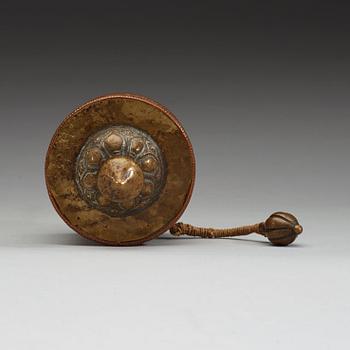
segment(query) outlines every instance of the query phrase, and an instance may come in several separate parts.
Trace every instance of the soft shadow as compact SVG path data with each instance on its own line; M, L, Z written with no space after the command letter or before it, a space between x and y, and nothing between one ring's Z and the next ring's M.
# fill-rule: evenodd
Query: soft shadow
M78 234L73 232L36 232L16 233L12 233L0 234L0 247L25 247L45 245L68 246L86 246L108 248L108 247L115 248L119 248L114 246L105 245L101 243L86 239ZM152 247L168 245L183 245L187 239L191 240L191 237L183 237L179 238L171 237L161 237L145 242L142 246L145 247ZM121 248L136 248L141 246L125 246Z
M252 245L259 245L270 246L272 245L268 242L257 240L248 239L232 237L211 238L191 237L185 236L177 237L166 236L162 237L158 237L157 240L167 240L171 241L190 240L198 240L217 241L222 240L237 241L245 243L245 242Z
M56 232L48 233L41 233L27 232L29 233L15 234L17 233L9 234L0 234L0 246L21 247L43 245L56 245L79 246L103 246L96 242L88 240L81 236L75 233L71 232L55 233Z
M255 243L261 245L263 245L275 248L298 248L305 247L305 245L298 243L291 243L290 245L286 246L277 246L272 244L267 240L268 241L264 241L248 239L233 237L224 237L218 239L224 239L229 240L246 242Z
M29 232L25 233L0 234L0 247L23 247L43 245L81 246L109 247L102 244L85 238L74 232L46 232L39 233ZM180 246L188 244L188 241L202 240L202 238L184 236L186 237L159 236L158 238L148 241L143 244L144 247L166 246L170 245L175 246L175 245ZM279 247L273 246L270 242L266 241L257 240L233 237L223 237L225 238L207 239L208 240L223 240L236 241L252 245L257 245L276 248L301 248L306 246L298 243L294 243L286 247Z
M43 235L44 234L38 235L38 237L38 243L47 244L60 245L83 246L101 246L103 245L99 243L91 240L89 240L75 233L71 232L68 232L64 233L55 233L47 234ZM42 237L39 237L39 236L44 236L43 239L39 239Z
M293 243L287 246L277 246L273 245L268 241L257 240L234 237L224 237L220 238L205 238L208 240L222 240L237 241L250 244L251 245L261 245L269 247L278 248L301 248L306 246L303 244L297 243ZM202 239L204 238L196 237L187 237L189 236L183 237L182 237L161 236L156 239L157 240L166 240L170 241L185 240L193 240Z

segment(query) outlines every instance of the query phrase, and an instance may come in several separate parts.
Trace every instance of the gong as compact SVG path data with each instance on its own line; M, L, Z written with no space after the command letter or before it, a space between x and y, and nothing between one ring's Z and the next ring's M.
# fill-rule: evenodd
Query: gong
M52 203L60 216L71 228L86 238L110 245L136 245L158 236L168 230L178 219L185 209L191 196L195 178L195 160L191 144L185 131L174 115L161 105L145 97L129 94L113 94L94 99L79 107L66 117L57 129L48 148L45 165L45 174L47 189Z
M274 212L266 221L251 225L225 229L203 228L177 222L190 200L195 180L195 158L189 138L177 118L164 107L146 97L123 93L125 94L113 94L96 98L79 107L66 117L57 129L48 148L45 165L45 178L49 197L57 212L70 227L84 237L107 245L137 245L154 238L169 230L174 236L187 235L205 238L218 238L244 235L255 233L266 236L273 245L286 246L293 242L303 229L294 215L284 212Z

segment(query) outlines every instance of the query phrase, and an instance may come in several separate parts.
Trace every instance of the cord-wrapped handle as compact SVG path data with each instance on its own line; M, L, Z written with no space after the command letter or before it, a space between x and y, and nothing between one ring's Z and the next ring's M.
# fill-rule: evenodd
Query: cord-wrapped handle
M303 229L294 215L284 212L274 212L265 222L257 223L257 224L225 229L219 229L198 227L179 222L169 229L171 233L176 236L185 235L196 236L204 238L217 238L238 236L251 234L252 233L256 233L264 236L268 238L272 244L279 246L286 246L293 242L300 233L302 233Z

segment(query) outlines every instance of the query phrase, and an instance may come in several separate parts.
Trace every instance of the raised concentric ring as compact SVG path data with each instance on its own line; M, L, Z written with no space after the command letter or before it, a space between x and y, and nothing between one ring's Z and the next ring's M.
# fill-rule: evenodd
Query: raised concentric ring
M147 98L130 94L113 94L94 99L82 105L65 118L54 134L48 149L45 166L45 177L49 196L57 212L70 227L86 238L110 245L133 245L142 243L163 233L177 221L187 206L193 189L195 174L195 162L191 144L183 128L174 115L161 105ZM122 130L133 130L133 136L126 137Z

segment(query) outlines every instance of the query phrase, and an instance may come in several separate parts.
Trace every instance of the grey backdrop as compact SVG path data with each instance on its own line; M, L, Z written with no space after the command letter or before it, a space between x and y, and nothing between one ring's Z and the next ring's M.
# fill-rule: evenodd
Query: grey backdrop
M52 5L35 1L24 5L3 0L0 6L0 192L2 197L0 215L0 325L3 330L0 345L3 349L63 349L72 348L111 349L116 347L229 349L294 348L344 349L348 346L349 300L349 178L350 36L349 13L341 3L297 2L184 2L62 2ZM67 114L87 99L111 92L132 92L148 96L168 107L182 122L192 141L197 158L197 178L192 200L182 219L195 224L223 227L260 221L276 210L292 211L306 229L293 246L284 249L272 247L259 237L213 241L163 238L135 248L107 248L90 243L73 233L55 213L46 195L43 171L45 152L53 132Z

